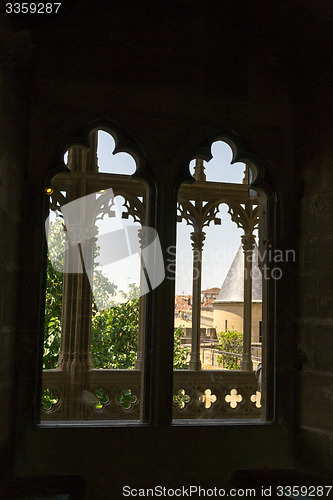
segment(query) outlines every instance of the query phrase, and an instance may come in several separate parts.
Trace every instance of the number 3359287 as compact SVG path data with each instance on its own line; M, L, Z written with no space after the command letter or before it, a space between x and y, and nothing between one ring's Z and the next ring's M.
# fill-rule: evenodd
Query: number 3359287
M58 13L60 6L61 8L61 3L50 3L52 2L44 3L39 2L35 3L26 2L20 3L16 2L12 3L8 1L5 5L5 10L7 14L50 14L54 13L54 14Z

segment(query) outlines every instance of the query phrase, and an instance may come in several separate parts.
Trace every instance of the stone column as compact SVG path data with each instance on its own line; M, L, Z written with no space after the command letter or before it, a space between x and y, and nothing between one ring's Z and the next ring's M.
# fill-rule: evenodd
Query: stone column
M140 287L139 310L139 319L138 332L137 355L135 365L135 370L141 370L143 362L143 338L145 330L146 301L146 295L140 296L145 287L145 283L146 279L145 274L143 268L143 260L141 257L140 280ZM141 227L138 232L139 234L140 246L141 250L145 246L146 242L144 228Z
M79 257L83 272L77 276L76 298L77 306L75 322L75 337L72 367L78 368L84 372L88 371L92 369L91 354L91 334L92 312L92 303L93 301L92 288L94 268L94 247L95 243L94 232L96 235L97 229L93 225L90 228L86 227L85 232L91 231L90 238L82 243L78 244Z
M205 237L205 233L202 231L195 231L191 233L191 237L193 250L193 281L192 304L192 327L191 350L191 356L189 366L189 370L201 370L200 351L200 327L201 305L201 283L202 261L202 251Z
M74 261L75 256L78 257L78 253L74 252L74 248L69 246L69 248L65 251L64 260L63 286L62 303L61 328L61 333L60 350L57 365L57 369L62 370L67 370L71 363L73 357L74 343L75 325L73 325L73 320L76 316L76 303L74 290L77 290L77 279L79 275L77 273L69 272L70 269L79 268L79 263Z
M244 304L243 327L243 354L241 366L241 370L253 370L253 366L251 356L251 344L252 310L252 263L255 238L253 234L246 234L241 236L244 254Z
M57 369L66 371L66 386L64 390L64 402L67 419L83 419L85 410L83 395L87 373L92 369L91 354L92 289L94 266L94 257L95 237L98 231L95 225L95 196L82 198L91 193L84 173L98 171L96 154L97 144L97 132L90 135L91 147L88 152L80 146L72 147L69 152L68 167L71 171L80 173L81 177L79 181L73 183L69 181L66 187L66 204L80 199L79 205L72 211L64 212L64 219L66 235L66 246L64 260L63 293L62 300L61 339L60 351L57 365Z
M196 159L195 161L194 172L193 176L197 181L202 182L206 181L206 176L204 172L205 169L204 164L202 159Z
M84 232L90 231L89 239L73 246L68 245L65 254L62 313L62 329L60 353L57 368L60 369L68 369L71 367L79 367L83 370L91 370L92 366L90 356L91 328L92 306L92 295L91 284L93 281L93 269L95 237L97 230L93 225L89 228L85 228ZM69 226L68 230L73 231L73 229Z
M88 194L84 172L97 172L97 133L95 132L90 135L91 147L88 152L83 148L79 146L72 147L69 151L68 162L68 168L73 172L79 172L83 175L79 182L67 185L66 203L82 198L79 209L73 210L73 215L69 214L64 220L66 233L66 248L64 258L63 293L62 300L61 340L60 351L57 365L57 369L87 371L92 369L90 354L92 306L92 293L91 286L93 280L95 235L99 232L95 224L95 201L93 197L81 198Z

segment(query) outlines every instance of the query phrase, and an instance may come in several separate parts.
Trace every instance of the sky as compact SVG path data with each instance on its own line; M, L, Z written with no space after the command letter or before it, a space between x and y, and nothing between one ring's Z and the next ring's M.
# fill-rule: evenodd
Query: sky
M244 233L232 222L226 204L220 204L218 216L221 220L221 225L216 226L212 223L203 229L206 235L203 250L202 259L202 290L215 287L220 288L236 254L240 244L240 236ZM208 163L204 162L206 178L207 181L242 183L245 168L245 164L239 162L231 165L232 157L232 150L226 143L219 141L212 145L212 153L213 157ZM190 234L193 229L184 221L177 224L177 250L176 293L192 295L192 251L190 239ZM194 173L194 160L190 165L190 173Z
M231 220L227 205L221 204L220 209L221 226L211 225L205 228L206 236L203 255L202 289L221 286L240 244L240 236L244 233ZM209 181L241 183L244 175L245 163L236 163L231 166L232 150L226 143L219 141L212 145L213 159L209 162L204 162L206 177ZM192 294L192 251L190 239L192 227L183 222L177 224L176 294ZM104 132L99 132L98 158L99 170L103 172L108 172L132 174L135 170L135 163L131 156L125 153L111 154L114 148L114 142L111 136ZM128 266L126 276L117 278L123 287L127 287L130 282L139 282L139 261L134 259L132 264ZM194 171L194 160L190 165L190 173Z
M230 216L227 212L228 208L225 204L221 204L219 213L217 216L221 218L221 225L216 226L212 224L204 229L206 236L203 253L202 290L209 288L221 286L240 244L240 236L244 233L231 220ZM244 163L236 163L231 166L232 154L231 148L225 143L218 141L212 145L212 152L213 158L208 163L204 162L207 181L242 183L245 167ZM175 284L176 294L192 295L192 252L190 234L193 229L185 221L177 224L176 277ZM128 153L119 153L112 155L115 146L113 138L105 132L100 131L98 138L98 163L100 172L131 174L135 172L136 166L135 161ZM126 292L131 283L139 284L140 278L140 258L137 254L116 263L103 267L103 272L111 281L117 285L118 289ZM99 234L107 233L110 229L109 222L107 218L102 221L98 221ZM115 203L120 214L123 210L122 204L124 200L117 196ZM124 225L134 225L131 217L128 221L121 219ZM191 174L194 169L194 160L189 166ZM174 250L172 248L169 254L172 263Z

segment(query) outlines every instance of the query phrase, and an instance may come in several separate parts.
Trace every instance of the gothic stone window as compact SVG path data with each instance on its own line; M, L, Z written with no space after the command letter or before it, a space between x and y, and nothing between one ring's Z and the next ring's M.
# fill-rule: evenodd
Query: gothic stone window
M251 159L241 158L238 147L232 141L209 143L207 152L195 154L191 166L193 177L192 183L181 184L178 194L178 226L189 228L185 236L178 232L177 247L162 250L170 259L163 261L157 233L147 225L149 189L139 177L130 175L136 171L132 155L120 153L114 145L112 137L100 131L92 131L89 146L73 145L68 149L67 170L57 174L45 190L50 202L50 216L47 222L49 254L45 325L42 420L72 421L144 421L142 413L142 384L146 362L143 356L148 314L147 297L164 280L164 266L175 266L176 295L175 304L173 394L171 402L174 421L203 420L234 421L238 419L269 420L270 345L268 332L273 318L268 302L272 282L263 278L262 268L267 266L266 258L272 230L267 223L268 199L264 190L252 183L258 168ZM205 262L209 241L218 242L221 248L230 234L237 243L234 249L236 256L222 284L218 271L220 263L207 273ZM180 291L181 245L182 238L186 240L192 257L188 259L189 289ZM240 285L235 305L225 300L226 286ZM224 333L235 339L236 346L223 347L221 339ZM235 165L218 155L219 146L228 149ZM219 318L221 302L230 315L221 325ZM224 178L226 165L233 169L233 176ZM211 169L211 149L217 167ZM207 282L209 276L215 275L217 282ZM112 149L115 153L115 164L110 161ZM227 231L228 224L233 226L233 234ZM233 267L237 267L236 277L231 272Z
M178 223L177 246L172 253L176 258L175 337L175 347L183 350L182 362L174 371L173 421L193 419L266 419L266 385L261 382L266 375L267 340L267 318L263 313L262 299L267 285L261 272L262 262L262 241L265 228L264 220L265 193L249 188L253 164L234 160L232 165L232 150L225 142L217 141L212 146L213 157L206 163L203 158L196 158L190 165L195 181L191 184L183 184L178 191ZM230 268L223 281L220 272L226 262L230 262ZM207 291L217 291L215 299L207 300ZM170 264L175 265L171 257Z
M140 375L142 364L142 345L144 326L145 295L151 285L145 262L145 240L152 238L146 225L146 189L143 182L128 175L135 171L135 161L129 154L119 153L112 159L111 154L115 146L111 136L101 131L95 131L90 134L90 147L73 146L68 150L67 171L56 175L46 191L50 199L50 215L47 221L48 241L48 267L45 324L42 420L140 420Z

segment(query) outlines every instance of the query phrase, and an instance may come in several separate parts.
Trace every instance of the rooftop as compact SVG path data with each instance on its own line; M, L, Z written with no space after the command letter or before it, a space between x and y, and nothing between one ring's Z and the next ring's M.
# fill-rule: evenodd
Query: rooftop
M243 302L244 298L244 253L241 244L233 261L216 299L215 302ZM256 244L253 253L252 278L252 302L262 302L262 275L258 266L258 248Z

